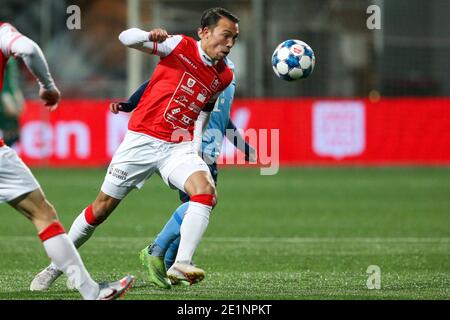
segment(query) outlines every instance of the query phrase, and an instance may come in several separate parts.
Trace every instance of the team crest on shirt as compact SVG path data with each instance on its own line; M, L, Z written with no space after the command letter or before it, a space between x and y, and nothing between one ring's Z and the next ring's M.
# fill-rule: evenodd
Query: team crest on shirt
M210 85L210 87L213 91L217 91L218 88L221 83L219 79L218 80L217 76L215 76L214 79Z
M189 78L187 82L188 87L191 88L195 85L196 82L197 81L191 78Z

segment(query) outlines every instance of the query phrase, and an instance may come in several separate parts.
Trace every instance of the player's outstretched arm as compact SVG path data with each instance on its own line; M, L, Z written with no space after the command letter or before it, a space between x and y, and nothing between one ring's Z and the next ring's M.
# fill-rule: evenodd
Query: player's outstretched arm
M22 59L27 67L37 80L40 86L39 95L47 107L52 111L57 108L60 97L60 93L55 84L49 70L48 65L40 47L32 40L22 35L11 44L11 54Z
M179 43L183 38L179 35L172 36L168 34L166 30L158 28L152 30L148 32L137 28L131 28L124 31L119 35L119 39L125 46L136 49L149 54L157 55L161 57L164 57L170 54L172 51Z

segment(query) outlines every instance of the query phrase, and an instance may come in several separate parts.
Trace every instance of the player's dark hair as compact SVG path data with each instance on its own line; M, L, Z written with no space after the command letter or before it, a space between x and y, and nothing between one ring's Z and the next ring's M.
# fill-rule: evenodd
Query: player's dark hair
M230 20L235 23L239 23L239 18L227 10L223 8L218 7L216 8L211 8L204 11L202 15L201 20L200 26L202 29L206 27L210 28L211 29L215 27L220 19L224 17Z

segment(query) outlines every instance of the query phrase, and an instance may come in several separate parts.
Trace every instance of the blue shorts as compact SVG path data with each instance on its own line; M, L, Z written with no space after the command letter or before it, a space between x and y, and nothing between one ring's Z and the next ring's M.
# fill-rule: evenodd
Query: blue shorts
M208 164L208 167L212 176L214 180L215 185L217 186L218 170L217 165L215 162L211 164ZM182 202L184 203L189 201L189 196L185 193L183 191L179 191L179 197L181 201Z

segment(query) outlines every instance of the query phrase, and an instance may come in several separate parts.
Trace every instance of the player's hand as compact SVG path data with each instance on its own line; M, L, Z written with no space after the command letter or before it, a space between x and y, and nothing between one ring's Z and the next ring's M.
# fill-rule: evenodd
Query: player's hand
M121 110L121 106L119 102L113 102L111 103L110 103L109 107L110 111L114 114L118 114Z
M246 154L245 156L245 160L248 162L252 163L256 163L257 159L257 154L255 149L250 149L249 154Z
M136 106L129 102L111 102L109 106L110 111L115 114L119 113L120 111L128 113L133 111L136 107Z
M169 36L166 30L164 29L158 28L154 28L156 29L152 29L149 33L149 40L155 42L162 42L166 40Z
M39 97L43 100L46 107L51 111L53 111L57 109L59 100L61 95L59 90L55 87L54 89L46 89L41 87L39 91Z

